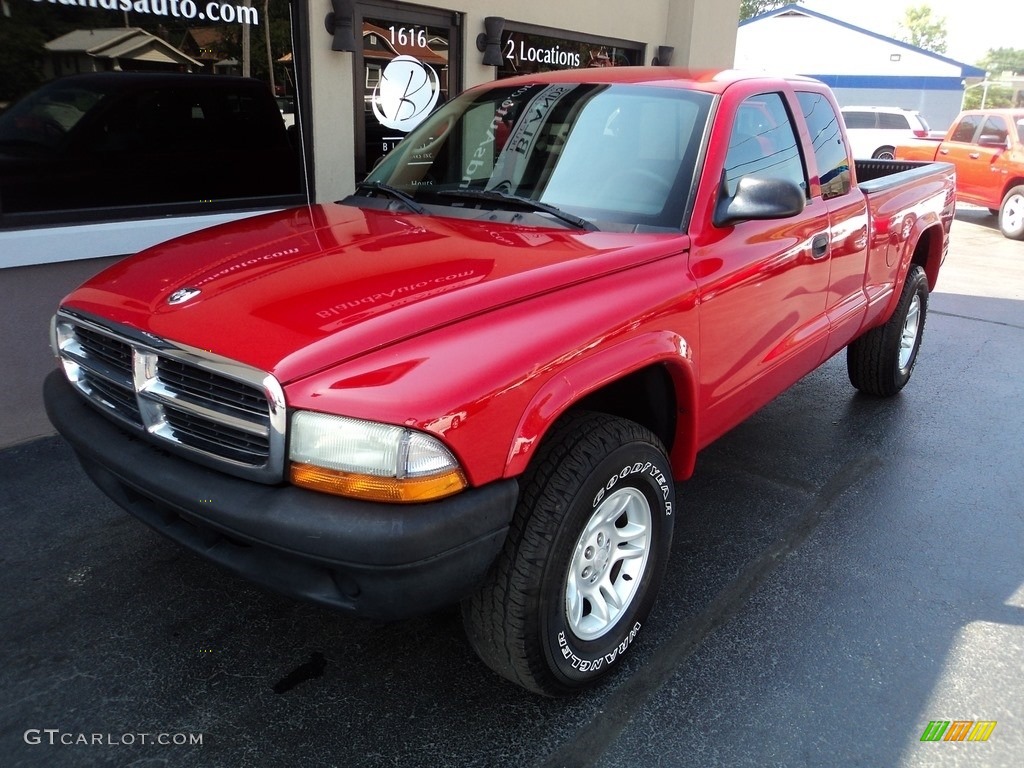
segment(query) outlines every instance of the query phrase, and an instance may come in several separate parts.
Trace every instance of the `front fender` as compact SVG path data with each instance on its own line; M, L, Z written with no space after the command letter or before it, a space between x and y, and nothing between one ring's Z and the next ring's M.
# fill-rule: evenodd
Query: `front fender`
M664 365L672 378L676 399L676 428L670 456L674 477L684 479L692 474L697 450L696 376L691 346L684 337L669 331L652 331L611 346L568 366L555 375L538 390L524 411L513 437L505 467L505 477L514 477L524 472L535 453L541 440L556 420L583 398L631 374L653 365Z

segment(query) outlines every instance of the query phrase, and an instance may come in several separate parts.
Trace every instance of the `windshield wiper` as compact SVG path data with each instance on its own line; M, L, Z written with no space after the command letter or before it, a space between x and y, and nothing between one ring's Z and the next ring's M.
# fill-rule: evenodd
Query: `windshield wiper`
M464 198L491 201L536 212L548 213L558 219L580 229L588 231L598 231L598 227L591 222L546 203L534 199L493 190L455 189L457 190L440 190L436 194L440 196Z
M410 195L396 188L384 183L375 181L363 181L356 184L357 191L368 190L381 193L394 199L402 203L410 210L415 213L425 215L429 215L428 211Z

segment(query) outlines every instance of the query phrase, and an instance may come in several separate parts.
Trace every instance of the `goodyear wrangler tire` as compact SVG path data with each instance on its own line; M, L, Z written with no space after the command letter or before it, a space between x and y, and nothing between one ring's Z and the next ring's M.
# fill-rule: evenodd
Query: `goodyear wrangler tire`
M847 349L847 364L849 379L854 386L864 393L884 397L895 395L907 384L916 363L925 325L929 293L926 274L920 266L912 266L907 276L896 308L889 320L883 325L872 329L852 342Z
M614 670L637 637L653 603L667 563L673 529L674 489L665 449L650 431L631 421L593 413L577 413L560 422L544 442L523 481L520 498L505 547L481 588L462 605L467 635L480 658L496 672L530 690L548 696L567 695L596 683Z

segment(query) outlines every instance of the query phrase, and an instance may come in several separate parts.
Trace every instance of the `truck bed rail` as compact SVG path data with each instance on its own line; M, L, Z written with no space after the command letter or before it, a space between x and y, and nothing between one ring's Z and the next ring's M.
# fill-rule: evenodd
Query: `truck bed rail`
M884 160L878 159L856 159L854 163L858 185L867 194L874 193L918 177L930 175L945 165L950 172L953 168L952 164L925 161Z

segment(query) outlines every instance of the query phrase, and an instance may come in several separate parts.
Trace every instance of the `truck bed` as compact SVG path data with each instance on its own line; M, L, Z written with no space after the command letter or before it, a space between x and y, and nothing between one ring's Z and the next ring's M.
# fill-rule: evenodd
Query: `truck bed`
M918 179L929 175L939 169L940 166L948 166L949 171L953 170L952 164L924 161L889 160L873 159L855 159L854 164L858 184L862 191L869 194L885 190L913 179Z

